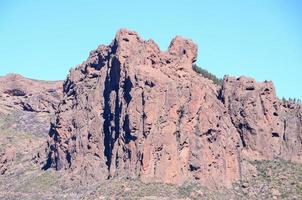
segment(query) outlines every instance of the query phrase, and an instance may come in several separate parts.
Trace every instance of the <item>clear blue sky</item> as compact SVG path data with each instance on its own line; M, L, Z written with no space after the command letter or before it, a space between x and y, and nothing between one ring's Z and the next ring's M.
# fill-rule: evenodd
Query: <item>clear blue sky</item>
M70 68L80 63L86 59L90 50L94 49L100 44L109 44L114 37L117 30L121 28L128 28L139 32L142 37L146 39L152 38L158 43L162 50L166 50L172 38L177 34L194 40L199 46L198 66L199 65L220 77L226 74L237 76L244 75L255 77L258 81L273 80L276 86L278 96L302 98L302 11L302 0L251 0L247 1L237 0L210 0L206 1L198 0L176 1L178 0L128 1L117 0L113 1L71 0L53 0L49 1L25 0L0 0L0 76L10 72L19 73L30 78L52 80L65 78Z

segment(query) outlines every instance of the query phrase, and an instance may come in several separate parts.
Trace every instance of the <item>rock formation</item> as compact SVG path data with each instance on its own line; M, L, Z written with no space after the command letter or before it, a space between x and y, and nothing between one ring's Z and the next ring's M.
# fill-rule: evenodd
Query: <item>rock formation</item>
M106 179L114 177L139 178L144 181L155 181L167 183L180 183L193 178L207 185L228 186L242 177L241 159L268 159L277 156L296 161L301 161L301 105L286 105L276 97L272 82L258 83L252 79L241 77L237 79L225 76L222 88L193 71L192 66L197 57L197 46L191 41L178 36L173 39L167 51L163 53L153 40L144 41L134 32L122 29L118 32L113 42L108 46L102 45L90 53L89 58L83 63L71 71L63 86L63 96L56 112L56 118L51 126L47 152L47 160L42 169L52 168L69 171L72 177L84 181L90 179Z
M41 144L45 143L45 138L49 129L51 115L53 116L62 95L63 88L61 81L41 81L29 79L16 74L9 74L3 77L0 77L0 175L3 175L7 173L19 173L18 169L25 163L20 164L24 155L28 157L29 160L36 154ZM32 143L31 140L34 141L34 145L28 145Z
M240 136L243 147L243 150L247 157L251 157L266 159L271 159L275 157L281 157L285 159L301 162L302 150L301 144L302 123L301 113L302 115L301 105L297 105L289 102L281 102L276 96L274 86L272 82L257 83L254 79L245 77L235 78L225 76L222 92L222 98L230 116L230 117Z
M34 112L48 112L46 113L54 112L59 102L59 100L62 94L62 81L41 81L29 79L17 74L9 74L3 77L0 77L0 108L7 109L11 108L12 109L22 110Z

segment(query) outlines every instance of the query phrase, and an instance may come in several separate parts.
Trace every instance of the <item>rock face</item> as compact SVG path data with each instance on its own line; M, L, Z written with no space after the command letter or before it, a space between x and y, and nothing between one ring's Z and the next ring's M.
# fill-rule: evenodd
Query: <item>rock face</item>
M11 173L19 174L23 167L29 163L32 158L36 155L40 147L44 143L45 145L45 138L49 130L50 118L53 116L62 95L63 87L61 81L50 81L52 82L34 80L26 78L16 74L10 74L0 78L0 175Z
M240 136L243 147L243 152L248 157L267 159L271 159L275 157L279 157L290 160L301 162L302 148L301 144L302 122L301 113L302 115L301 105L297 105L289 102L281 102L276 96L274 86L272 82L257 83L255 80L247 77L234 78L225 76L222 92L222 98L230 116L230 117Z
M48 112L46 113L54 112L59 102L59 100L62 95L62 81L41 81L29 79L16 74L9 74L3 77L0 77L0 107L5 109L9 108L18 110L22 110L36 112Z
M158 46L152 40L144 41L134 31L120 30L110 46L102 45L90 53L89 59L71 71L63 86L63 96L56 113L56 120L52 123L49 135L47 158L43 169L53 168L60 170L67 170L73 177L84 181L90 179L107 179L113 177L139 178L144 181L155 181L167 183L180 183L193 178L207 185L229 186L235 181L240 179L242 175L241 157L249 154L263 158L282 156L288 159L301 160L301 109L298 104L292 109L288 108L277 99L271 82L257 83L251 79L243 77L237 79L226 76L222 88L193 71L192 66L197 56L197 46L191 41L178 36L174 38L166 52L161 52Z

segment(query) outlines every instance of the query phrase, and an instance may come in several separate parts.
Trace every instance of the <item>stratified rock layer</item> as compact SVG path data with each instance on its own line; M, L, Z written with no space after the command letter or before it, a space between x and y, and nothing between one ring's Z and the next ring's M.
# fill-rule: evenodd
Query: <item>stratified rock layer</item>
M196 179L207 185L228 186L242 177L241 160L250 152L254 157L269 158L279 155L292 159L300 160L301 144L301 109L295 107L293 113L276 98L272 83L260 84L251 79L245 78L235 79L226 77L222 88L193 71L192 66L197 56L197 46L191 41L178 36L171 43L167 51L163 53L152 40L144 41L134 31L120 30L110 46L102 45L90 53L88 60L73 69L64 84L63 96L50 131L48 158L43 169L52 168L68 170L73 177L84 181L90 179L105 179L113 177L121 177L139 178L144 181L156 181L168 183L180 183L191 178Z

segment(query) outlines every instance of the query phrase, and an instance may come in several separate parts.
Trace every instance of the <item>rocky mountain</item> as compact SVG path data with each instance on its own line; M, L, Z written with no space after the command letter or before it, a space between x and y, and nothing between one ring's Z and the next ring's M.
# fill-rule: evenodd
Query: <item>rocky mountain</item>
M10 74L0 78L0 199L7 199L200 199L300 199L302 195L302 158L302 105L294 102L281 100L276 97L274 85L271 81L259 82L251 78L224 76L223 81L207 79L213 75L205 75L202 70L196 70L195 64L198 48L192 41L178 36L173 39L167 51L161 51L153 40L144 40L135 32L123 29L118 32L111 45L101 45L90 53L87 60L70 71L66 81L41 81L29 79L16 74Z
M272 82L257 83L254 79L244 77L236 78L225 76L222 87L216 85L193 70L192 66L197 57L197 46L191 41L178 36L173 39L167 51L162 53L153 40L144 41L136 32L121 29L109 46L102 45L90 53L89 58L83 63L71 71L63 86L63 95L56 114L56 120L51 126L47 161L43 169L53 168L67 171L73 178L85 181L98 179L102 180L118 177L138 178L145 182L182 183L190 179L194 179L208 186L231 186L234 182L242 179L249 167L243 160L283 158L283 159L301 162L301 123L301 105L286 105L276 97L275 90Z

